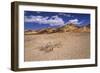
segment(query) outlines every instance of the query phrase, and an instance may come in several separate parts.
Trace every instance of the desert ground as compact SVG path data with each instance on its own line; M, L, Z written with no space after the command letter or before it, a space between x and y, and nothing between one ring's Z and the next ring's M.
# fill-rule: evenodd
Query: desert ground
M83 59L90 58L90 33L88 32L80 33L82 32L73 33L75 32L62 32L64 33L56 32L58 33L44 34L28 35L23 36L26 38L24 38L25 46L24 44L25 49L24 51L25 55L24 53L25 57L24 55L24 61L41 61L56 60L66 60L71 59L69 60L74 59Z

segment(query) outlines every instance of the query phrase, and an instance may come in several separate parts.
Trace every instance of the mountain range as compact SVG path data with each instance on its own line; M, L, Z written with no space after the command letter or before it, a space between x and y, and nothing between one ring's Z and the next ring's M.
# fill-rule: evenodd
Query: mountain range
M90 32L90 24L89 24L85 26L80 26L80 27L75 24L70 24L72 23L59 27L55 28L48 28L37 30L25 30L25 34L37 34L50 33L63 32Z

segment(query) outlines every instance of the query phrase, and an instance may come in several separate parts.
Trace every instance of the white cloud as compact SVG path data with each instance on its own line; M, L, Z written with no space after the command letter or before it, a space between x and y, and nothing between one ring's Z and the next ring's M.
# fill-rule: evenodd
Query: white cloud
M61 15L68 17L72 17L74 16L70 14L60 13L58 14Z
M39 11L37 11L37 13L42 13Z
M78 19L72 19L68 21L67 24L71 24L69 23L76 24L81 24L83 22L78 20Z
M51 26L57 26L57 25L61 26L65 25L63 19L56 15L57 16L48 17L47 15L46 17L42 16L25 16L25 22L33 22L41 24L49 24Z

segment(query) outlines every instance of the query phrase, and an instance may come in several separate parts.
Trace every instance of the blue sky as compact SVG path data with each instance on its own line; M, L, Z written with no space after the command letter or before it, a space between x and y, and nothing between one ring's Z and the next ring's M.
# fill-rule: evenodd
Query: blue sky
M90 24L90 14L76 13L70 13L56 12L50 12L36 11L24 11L24 29L26 30L30 29L35 30L46 28L54 28L63 26L68 24L71 23L75 24L75 25L80 27L85 26Z

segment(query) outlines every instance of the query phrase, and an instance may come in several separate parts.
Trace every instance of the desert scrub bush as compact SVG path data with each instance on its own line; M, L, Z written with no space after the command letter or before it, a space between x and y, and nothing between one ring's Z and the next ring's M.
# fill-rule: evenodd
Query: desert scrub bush
M56 48L59 48L60 43L52 43L50 42L45 45L43 46L40 46L39 50L40 48L40 51L49 52L53 51L55 47Z

